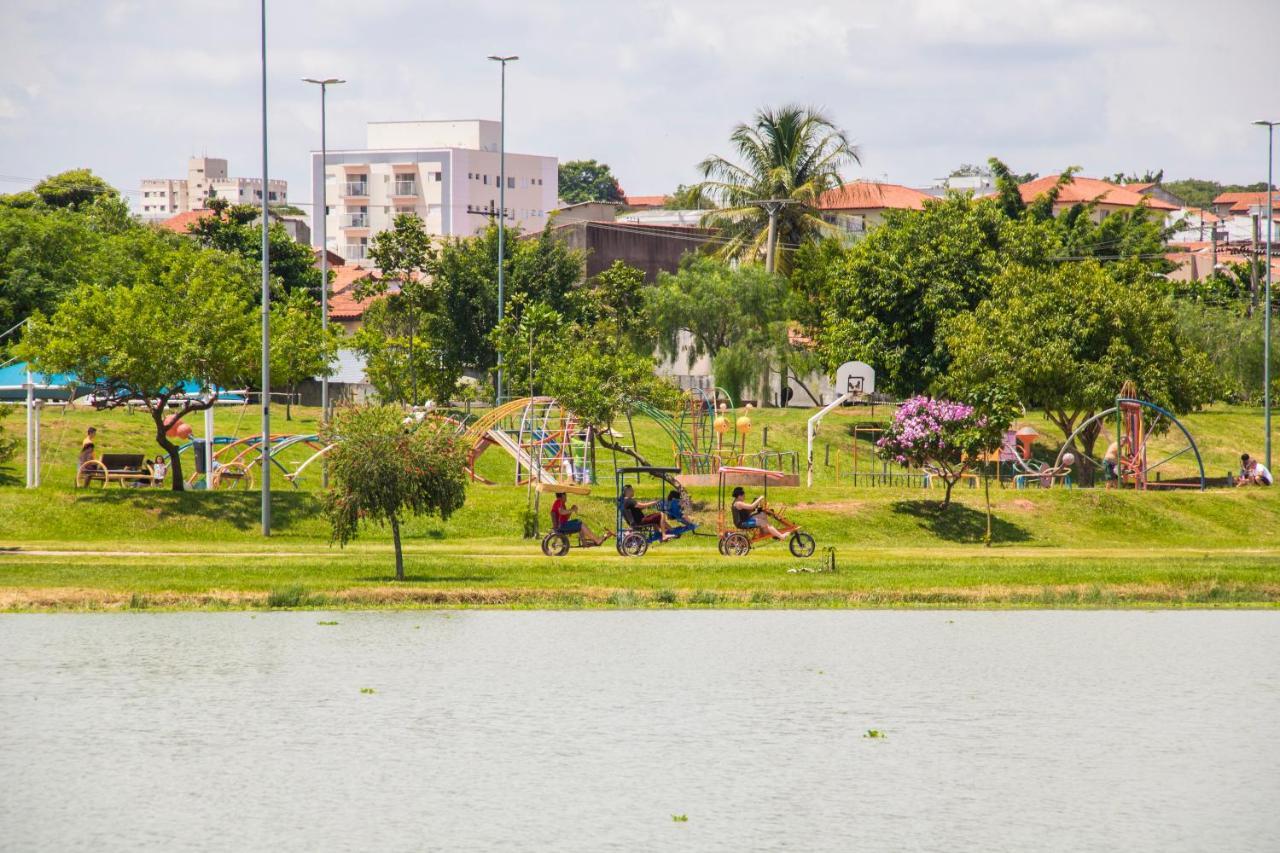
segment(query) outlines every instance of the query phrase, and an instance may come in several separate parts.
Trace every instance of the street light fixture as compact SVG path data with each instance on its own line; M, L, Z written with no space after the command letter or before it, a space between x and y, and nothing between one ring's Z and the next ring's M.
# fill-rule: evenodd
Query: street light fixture
M269 215L268 168L266 21L266 0L260 0L261 41L261 128L262 134L261 241L261 364L262 406L260 462L261 484L261 528L263 536L270 536L271 521L270 470L271 466L270 419L270 366L269 361L270 327Z
M1270 375L1271 315L1272 258L1273 228L1275 213L1272 196L1273 188L1273 169L1274 129L1280 121L1258 120L1252 124L1267 127L1268 134L1267 201L1266 205L1267 233L1264 326L1264 412L1265 434L1265 465L1270 471L1272 458L1271 449L1272 441L1271 420Z
M505 200L506 179L505 170L505 70L506 64L520 59L515 55L506 56L490 55L486 59L500 63L501 67L500 100L500 176L498 221L499 225L498 244L498 307L497 316L500 325L504 315L504 297L505 219L506 215ZM497 368L495 405L500 404L502 397L502 355L499 351Z
M328 329L328 305L329 293L327 251L327 153L326 130L326 95L328 86L341 84L347 81L337 78L302 78L303 82L319 85L321 94L321 139L322 165L320 181L321 187L321 203L319 211L313 211L313 217L319 222L320 268L322 279L320 299L321 306L322 336L327 339ZM329 384L327 371L321 378L321 394L322 422L327 422L329 414ZM322 487L328 488L328 472L327 463L322 466Z

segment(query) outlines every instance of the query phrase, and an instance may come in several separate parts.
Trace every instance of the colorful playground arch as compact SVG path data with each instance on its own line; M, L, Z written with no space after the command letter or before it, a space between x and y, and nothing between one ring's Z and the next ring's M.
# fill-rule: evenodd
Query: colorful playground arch
M489 484L494 483L477 473L476 463L489 447L499 446L516 461L513 483L589 483L593 477L590 467L591 427L583 423L556 399L547 395L515 399L495 407L470 424L463 433L463 440L467 447L466 468L472 479Z
M1117 446L1116 472L1112 481L1121 488L1129 486L1137 490L1156 488L1191 488L1203 490L1207 487L1202 457L1192 435L1173 413L1151 402L1126 395L1117 398L1116 405L1089 418L1076 429L1061 447L1054 466L1061 469L1068 454L1074 454L1081 463L1087 462L1094 472L1105 472L1107 467L1102 456L1084 454L1075 440L1092 428L1100 429L1093 449L1101 445L1104 449L1114 442Z

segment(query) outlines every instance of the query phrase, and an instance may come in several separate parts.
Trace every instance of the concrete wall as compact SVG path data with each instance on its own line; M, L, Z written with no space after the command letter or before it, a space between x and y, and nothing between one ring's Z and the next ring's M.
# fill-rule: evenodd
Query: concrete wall
M610 267L615 260L621 260L643 271L647 282L654 283L660 271L673 272L677 270L682 256L687 252L696 250L705 243L699 239L710 233L707 229L684 228L657 228L618 222L572 222L554 227L554 233L572 248L586 252L586 275L591 277Z

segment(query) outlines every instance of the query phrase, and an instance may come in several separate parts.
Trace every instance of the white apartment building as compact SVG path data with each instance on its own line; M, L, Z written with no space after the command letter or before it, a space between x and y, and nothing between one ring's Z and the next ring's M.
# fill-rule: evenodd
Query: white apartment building
M371 236L391 227L397 213L415 212L424 220L428 233L445 236L469 236L481 231L498 215L500 187L499 122L486 120L369 122L366 149L329 150L325 166L320 151L312 151L312 244L321 246L320 210L325 210L325 247L354 263L365 261ZM527 231L541 231L558 201L558 162L556 157L506 152L506 224ZM327 209L322 206L321 189L323 180L327 195Z
M188 173L186 179L143 179L141 185L140 212L143 218L167 218L175 214L205 208L210 198L215 196L236 204L260 205L262 201L262 182L260 178L228 177L228 162L225 158L191 157L188 162ZM287 204L287 182L283 180L270 180L268 188L268 202L274 204Z

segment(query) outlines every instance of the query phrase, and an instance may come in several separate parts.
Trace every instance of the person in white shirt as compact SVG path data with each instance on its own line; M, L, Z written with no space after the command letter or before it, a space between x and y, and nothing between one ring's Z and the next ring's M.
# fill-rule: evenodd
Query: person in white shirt
M1241 455L1241 471L1240 476L1236 483L1237 486L1250 485L1269 486L1273 484L1273 477L1267 467L1246 453Z

